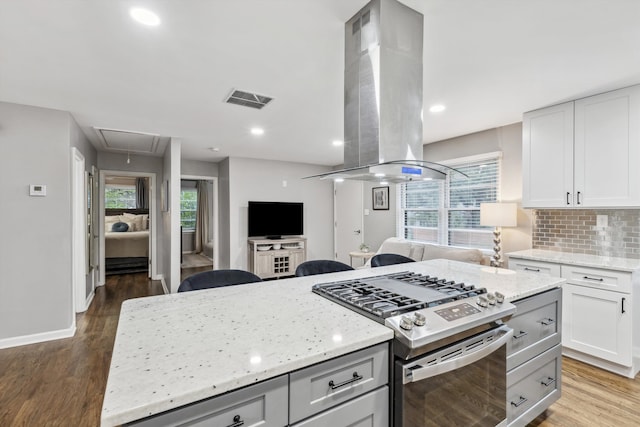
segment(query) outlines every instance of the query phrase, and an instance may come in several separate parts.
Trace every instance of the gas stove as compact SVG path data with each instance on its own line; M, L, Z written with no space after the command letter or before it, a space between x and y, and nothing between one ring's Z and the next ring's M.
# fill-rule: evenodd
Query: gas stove
M395 352L398 357L407 358L422 354L495 327L509 318L515 311L515 305L504 301L504 296L497 292L493 293L473 285L407 271L402 272L341 281L315 284L312 291L320 295L392 328L395 332Z

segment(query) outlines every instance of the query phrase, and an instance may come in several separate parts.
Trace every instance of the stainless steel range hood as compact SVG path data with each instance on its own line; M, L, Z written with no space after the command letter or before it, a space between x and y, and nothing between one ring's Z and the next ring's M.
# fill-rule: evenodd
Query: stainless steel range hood
M422 160L423 38L423 15L395 0L372 0L345 24L345 52L344 169L313 176L328 179L353 179L371 181L403 182L424 179L443 179L451 169L443 165Z

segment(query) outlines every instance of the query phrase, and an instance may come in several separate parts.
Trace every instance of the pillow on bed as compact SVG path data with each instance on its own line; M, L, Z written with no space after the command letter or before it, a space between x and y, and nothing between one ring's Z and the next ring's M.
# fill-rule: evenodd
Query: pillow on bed
M129 226L126 222L117 222L113 224L112 227L111 231L116 232L126 232L128 231L130 227Z
M132 226L130 231L141 231L145 229L143 225L143 217L142 215L138 215L127 213L123 213L123 217L122 220L126 222L131 223Z

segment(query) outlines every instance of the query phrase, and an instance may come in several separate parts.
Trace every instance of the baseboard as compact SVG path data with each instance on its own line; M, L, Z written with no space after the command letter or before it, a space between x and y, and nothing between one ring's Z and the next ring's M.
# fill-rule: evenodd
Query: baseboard
M70 328L59 330L29 335L0 339L0 349L8 348L38 343L54 340L65 338L73 337L77 328L73 324Z
M86 311L88 310L95 295L95 290L90 293L90 294L87 298L85 304L85 309L82 311Z

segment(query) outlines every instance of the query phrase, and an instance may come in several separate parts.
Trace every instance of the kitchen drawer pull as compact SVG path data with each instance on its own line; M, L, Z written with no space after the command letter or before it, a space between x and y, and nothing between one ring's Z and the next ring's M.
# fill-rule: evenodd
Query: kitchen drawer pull
M570 205L570 199L569 201L570 194L568 191L566 194L566 204L569 205Z
M551 325L555 323L555 320L550 318L546 318L548 319L543 319L541 322L542 325L546 326Z
M522 396L520 396L519 399L518 403L510 402L512 406L516 407L516 408L520 406L524 403L527 402L528 399Z
M602 278L595 278L584 275L583 278L585 280L590 280L594 281L603 282L604 279Z
M513 337L514 339L518 339L523 337L529 334L525 331L521 331L517 334L514 334Z
M581 204L580 197L581 193L579 190L577 193L577 204L579 205Z
M228 426L226 427L239 427L243 425L244 425L244 420L241 419L240 415L235 415L233 419L233 424L231 424Z
M524 270L529 271L538 272L542 271L538 268L536 268L524 267Z
M548 376L547 380L542 380L541 383L543 385L546 387L547 387L556 382L556 379L549 377Z
M623 297L621 301L621 312L624 314L626 312L625 308L625 304L626 298Z
M336 385L332 379L328 384L332 390L334 390L344 386L360 380L364 378L356 372L354 372L352 378Z

